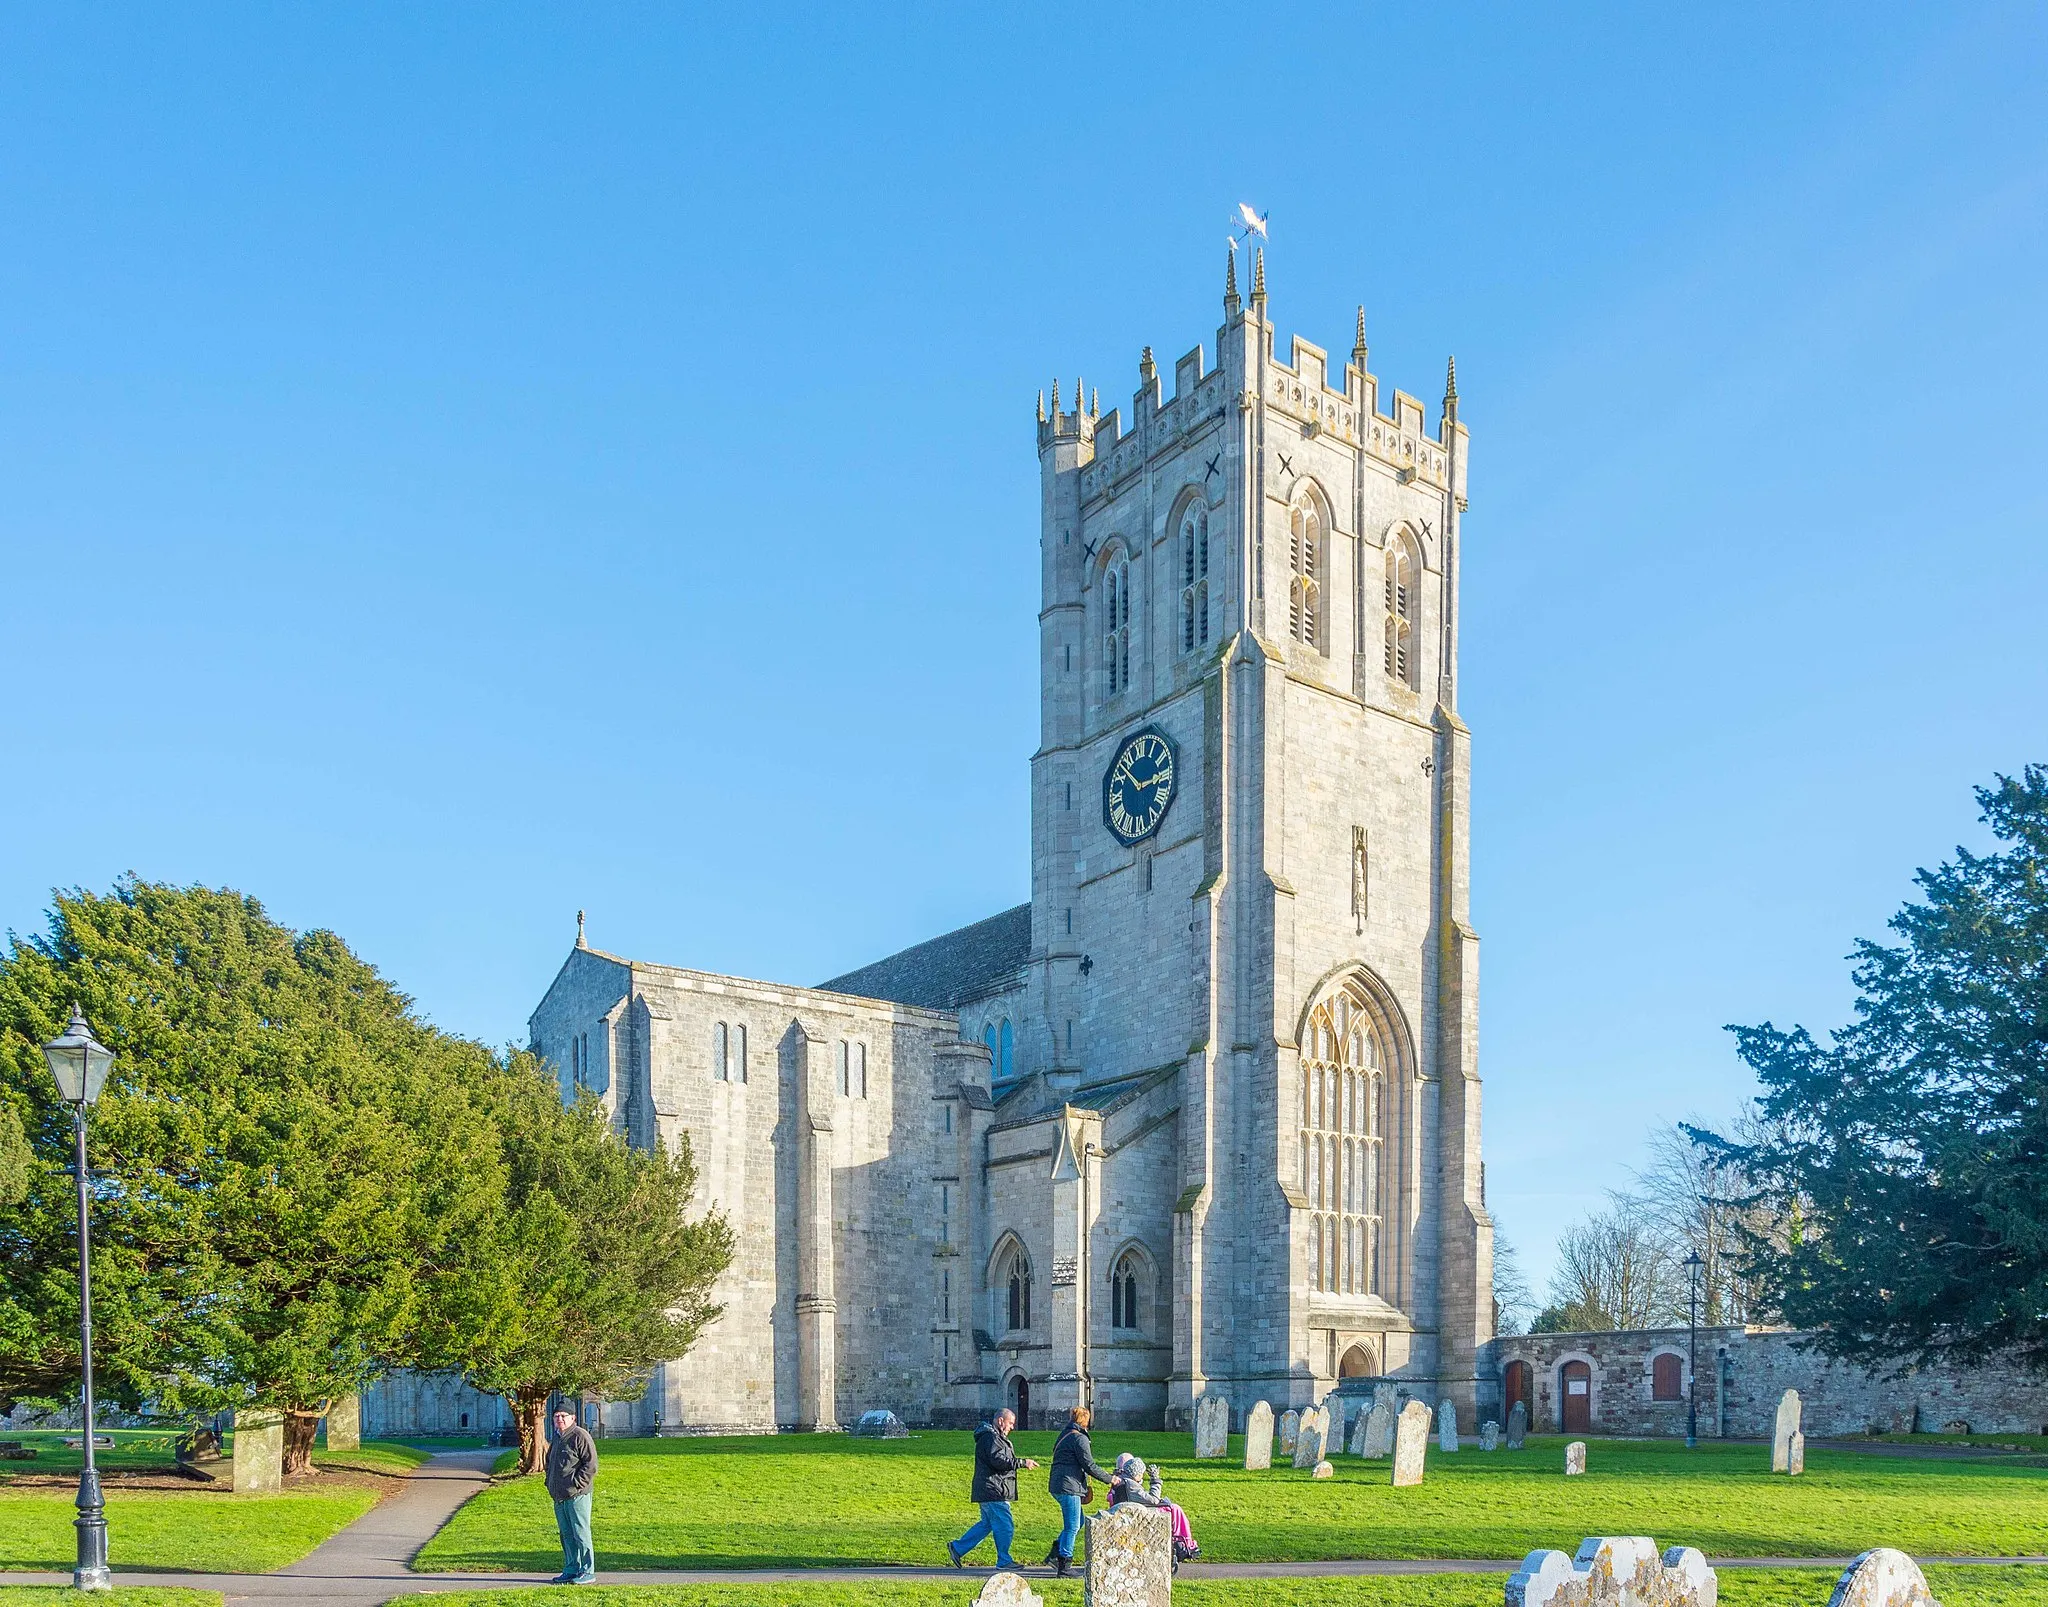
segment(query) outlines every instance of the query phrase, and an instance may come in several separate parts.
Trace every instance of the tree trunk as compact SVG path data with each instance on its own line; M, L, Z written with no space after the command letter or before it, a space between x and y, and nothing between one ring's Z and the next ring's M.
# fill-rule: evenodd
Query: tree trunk
M536 1391L524 1388L514 1394L513 1401L520 1438L520 1460L518 1472L522 1475L535 1475L544 1473L547 1453L545 1422L547 1403L551 1390L544 1388Z
M313 1471L312 1452L323 1409L288 1407L284 1413L283 1454L282 1475L287 1478Z

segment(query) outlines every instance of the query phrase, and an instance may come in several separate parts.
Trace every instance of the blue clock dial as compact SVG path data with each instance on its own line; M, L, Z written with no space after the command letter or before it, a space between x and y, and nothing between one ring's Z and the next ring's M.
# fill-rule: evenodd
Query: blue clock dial
M1148 727L1130 736L1116 753L1104 777L1104 820L1110 832L1125 844L1135 844L1159 830L1177 790L1177 751L1171 739L1155 728Z

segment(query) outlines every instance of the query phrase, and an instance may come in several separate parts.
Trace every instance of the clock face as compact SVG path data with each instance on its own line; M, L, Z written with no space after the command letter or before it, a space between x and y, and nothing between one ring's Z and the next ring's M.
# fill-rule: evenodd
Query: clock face
M1156 832L1165 818L1177 788L1177 753L1173 741L1155 728L1148 727L1131 735L1118 750L1104 778L1104 819L1110 831L1124 844L1133 844Z

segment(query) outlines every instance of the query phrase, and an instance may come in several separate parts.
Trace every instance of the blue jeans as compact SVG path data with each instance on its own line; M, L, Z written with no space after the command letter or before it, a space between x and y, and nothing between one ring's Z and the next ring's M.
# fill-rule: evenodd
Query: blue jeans
M1081 1530L1083 1505L1081 1496L1070 1494L1054 1496L1063 1514L1063 1527L1058 1540L1058 1550L1061 1557L1071 1561Z
M562 1578L572 1582L593 1582L595 1575L591 1517L592 1496L587 1492L571 1499L554 1503L564 1560Z
M963 1559L986 1538L993 1537L995 1542L997 1567L1007 1569L1014 1566L1011 1549L1014 1532L1014 1522L1009 1502L988 1502L979 1504L980 1519L950 1546L954 1555Z

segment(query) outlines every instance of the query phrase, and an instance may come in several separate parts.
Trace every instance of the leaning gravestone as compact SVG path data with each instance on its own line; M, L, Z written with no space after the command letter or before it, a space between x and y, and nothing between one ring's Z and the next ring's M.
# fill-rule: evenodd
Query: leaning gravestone
M1368 1459L1384 1459L1392 1454L1396 1429L1396 1414L1390 1404L1377 1400L1367 1416L1361 1455Z
M1480 1439L1480 1450L1490 1452L1499 1449L1500 1433L1500 1426L1497 1421L1489 1419L1482 1425Z
M1772 1472L1789 1472L1791 1437L1801 1429L1802 1403L1797 1389L1787 1389L1782 1395L1776 1411L1772 1453Z
M1573 1559L1554 1549L1531 1552L1505 1587L1505 1607L1716 1607L1718 1588L1715 1573L1698 1550L1676 1546L1658 1556L1654 1541L1644 1537L1586 1538Z
M1366 1436L1372 1412L1368 1409L1359 1414L1354 1421L1350 1434L1347 1448L1351 1454L1363 1457L1365 1453L1364 1449Z
M1226 1455L1230 1416L1229 1400L1224 1395L1213 1392L1203 1395L1197 1404L1194 1454L1197 1459L1221 1458Z
M1086 1607L1170 1607L1173 1552L1170 1522L1166 1511L1126 1502L1086 1521L1085 1596Z
M1290 1408L1280 1416L1277 1432L1277 1450L1282 1455L1291 1456L1297 1442L1302 1415L1298 1410Z
M1788 1447L1786 1472L1790 1475L1803 1475L1805 1442L1803 1432L1796 1431L1791 1435Z
M1827 1607L1938 1607L1916 1562L1906 1554L1890 1548L1877 1548L1857 1556L1842 1574L1830 1598Z
M1271 1469L1274 1427L1271 1405L1263 1400L1256 1403L1247 1416L1245 1434L1244 1468L1248 1471Z
M1523 1448L1528 1425L1528 1410L1525 1402L1517 1400L1510 1409L1506 1426L1506 1445L1509 1450L1519 1450Z
M235 1418L233 1458L233 1487L236 1493L279 1493L282 1487L283 1439L283 1415L274 1411L236 1411Z
M1568 1444L1565 1451L1565 1475L1570 1476L1584 1475L1586 1466L1586 1444L1582 1441L1573 1441Z
M1429 1408L1420 1401L1410 1401L1401 1411L1397 1424L1393 1455L1392 1484L1396 1487L1416 1486L1423 1482L1430 1418Z
M1447 1397L1440 1401L1437 1414L1439 1450L1454 1453L1459 1450L1458 1422L1455 1402Z
M1293 1466L1298 1469L1312 1469L1323 1457L1326 1429L1326 1416L1321 1408L1310 1408L1302 1413L1293 1458Z
M976 1607L1044 1607L1043 1598L1032 1590L1022 1576L1009 1572L998 1572L987 1580L975 1599Z

